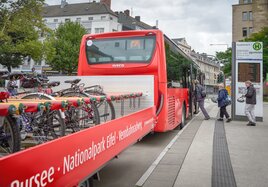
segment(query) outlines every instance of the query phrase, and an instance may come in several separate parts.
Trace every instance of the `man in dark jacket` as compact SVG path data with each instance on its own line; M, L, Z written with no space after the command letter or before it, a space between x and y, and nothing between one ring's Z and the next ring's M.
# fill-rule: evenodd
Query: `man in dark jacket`
M247 125L250 126L254 126L256 125L255 112L254 114L256 102L256 90L251 82L252 81L246 81L245 84L247 88L247 93L245 95L246 98L245 113L248 118L249 122Z
M206 95L205 91L203 87L203 86L200 85L198 80L195 80L195 98L198 103L200 108L202 112L205 117L205 121L206 120L210 119L210 117L207 112L204 106L204 102Z

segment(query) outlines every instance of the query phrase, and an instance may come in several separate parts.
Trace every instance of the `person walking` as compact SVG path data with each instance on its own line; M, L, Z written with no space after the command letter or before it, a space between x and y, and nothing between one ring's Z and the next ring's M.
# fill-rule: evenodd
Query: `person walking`
M246 98L245 113L249 121L247 125L250 126L256 126L255 108L256 102L256 88L255 90L254 86L251 81L249 81L249 80L245 82L245 84L247 88L247 93L244 95Z
M218 84L219 89L218 94L218 99L217 97L218 103L218 107L220 107L220 118L216 120L221 121L223 121L224 116L225 116L227 120L226 121L227 123L231 121L231 119L226 109L227 105L228 105L226 101L228 98L228 93L226 89L224 88L224 84L222 83L220 84Z
M204 106L204 102L206 95L206 94L205 90L202 85L201 86L198 80L195 80L195 98L198 103L199 107L201 110L205 118L205 120L209 120L210 118L210 117L207 112Z

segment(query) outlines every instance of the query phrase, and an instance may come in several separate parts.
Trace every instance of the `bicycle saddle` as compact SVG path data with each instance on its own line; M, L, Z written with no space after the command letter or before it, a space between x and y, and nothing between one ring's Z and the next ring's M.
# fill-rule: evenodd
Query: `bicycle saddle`
M48 82L49 80L49 79L42 77L38 77L38 80L41 82Z
M78 84L81 80L82 79L76 79L72 80L68 80L64 81L66 83L74 84Z
M48 86L55 87L60 85L60 81L52 81L54 82L50 82L49 81Z

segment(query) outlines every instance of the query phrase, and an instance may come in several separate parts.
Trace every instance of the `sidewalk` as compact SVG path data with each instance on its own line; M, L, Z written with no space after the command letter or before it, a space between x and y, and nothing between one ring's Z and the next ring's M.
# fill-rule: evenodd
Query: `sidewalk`
M219 109L215 104L207 103L207 109L212 119L204 122L202 113L197 116L180 132L175 140L161 153L159 157L148 170L137 184L137 186L150 187L184 187L217 186L260 187L268 185L268 116L264 116L264 122L258 123L256 127L246 126L246 122L233 121L230 123L216 121ZM268 102L264 106L264 114L268 114Z

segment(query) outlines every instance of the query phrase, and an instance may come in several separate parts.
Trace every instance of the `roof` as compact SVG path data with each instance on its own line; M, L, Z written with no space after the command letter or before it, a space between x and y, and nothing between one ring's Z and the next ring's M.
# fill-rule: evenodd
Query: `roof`
M200 54L192 51L191 54L190 53L192 59L196 59L195 60L203 63L206 64L216 67L219 67L219 64L218 64L213 61L212 60L212 59L205 55L207 54L204 53ZM202 58L204 59L199 59L200 56L204 57Z
M180 45L182 45L186 47L191 48L191 46L187 43L186 38L176 38L171 40L175 41L174 42Z
M109 14L113 15L117 17L117 16L107 5L103 3L92 2L90 3L86 3L70 4L66 4L62 9L60 5L44 6L42 16L45 17L56 17L71 16L88 15L105 14Z
M133 17L128 15L123 12L119 12L121 13L118 13L118 22L123 24L123 27L127 29L125 30L135 30L135 26L142 27L140 28L147 29L153 29L153 27L141 21L139 21Z
M177 41L181 42L187 39L183 38L173 38L175 39L171 39L174 40L176 43Z

